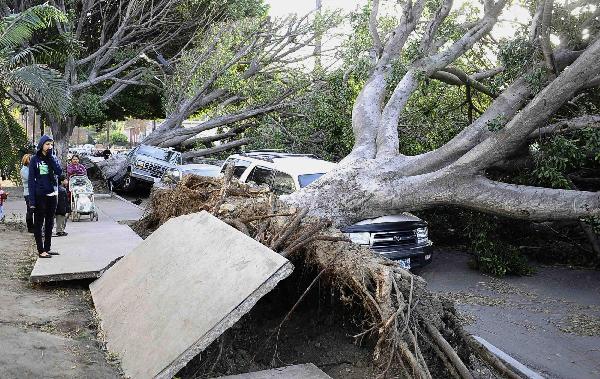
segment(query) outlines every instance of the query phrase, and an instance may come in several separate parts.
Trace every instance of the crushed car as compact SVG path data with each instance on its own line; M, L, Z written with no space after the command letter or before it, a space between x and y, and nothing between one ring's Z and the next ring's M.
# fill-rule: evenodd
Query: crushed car
M429 239L427 223L421 219L409 213L403 213L398 215L390 215L361 221L342 229L352 242L367 246L376 253L395 261L401 266L407 269L424 266L432 261L432 243ZM335 163L322 160L311 154L295 154L269 150L262 150L230 155L221 168L222 174L230 163L233 167L233 175L242 182L252 182L258 185L266 185L274 192L278 194L289 194L310 184L332 169L336 167Z

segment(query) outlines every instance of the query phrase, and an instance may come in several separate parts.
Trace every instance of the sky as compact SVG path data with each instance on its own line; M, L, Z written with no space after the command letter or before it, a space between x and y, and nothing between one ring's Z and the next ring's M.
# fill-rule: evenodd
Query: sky
M496 38L510 37L514 35L515 27L515 22L527 23L530 17L527 10L515 4L505 10L492 34ZM266 3L270 5L270 15L277 17L283 17L290 13L305 14L315 9L316 5L316 0L265 0ZM323 8L330 9L340 9L347 12L350 12L367 3L367 0L321 0ZM455 0L453 8L460 8L466 0ZM389 4L393 2L389 1L387 2L381 2Z
M528 24L531 17L527 9L515 4L505 9L491 33L491 36L497 40L513 37L519 24ZM309 13L316 8L316 0L264 0L270 7L270 15L274 17L284 17L290 13L303 14ZM347 13L351 12L366 4L369 0L321 0L323 9L336 10L340 10ZM351 31L350 26L347 24L338 28L333 32L336 36L324 42L323 46L324 50L329 49L333 51L341 44L347 34ZM396 1L388 0L382 0L380 6L380 14L400 14L401 10ZM323 55L323 61L326 66L336 67L340 63L337 59ZM482 0L454 0L453 9L458 9L466 2L482 4ZM298 66L303 66L310 70L312 69L313 61L307 60L298 64ZM495 57L492 53L489 58L494 63ZM551 42L557 42L558 38L551 37ZM554 0L560 3L566 0Z
M265 0L266 3L270 5L270 14L273 16L284 16L291 13L305 14L315 9L316 0ZM362 5L366 4L368 0L322 0L322 4L324 8L335 9L342 9L346 11L351 11Z

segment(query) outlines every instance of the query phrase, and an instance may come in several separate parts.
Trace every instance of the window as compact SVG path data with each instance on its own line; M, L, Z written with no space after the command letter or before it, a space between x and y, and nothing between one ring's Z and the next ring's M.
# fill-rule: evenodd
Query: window
M291 176L287 174L283 173L279 171L274 172L272 188L273 192L280 194L288 194L293 193L295 189L294 182Z
M148 156L160 160L166 161L171 163L175 163L180 159L180 154L173 150L169 150L146 145L141 145L138 149L137 154Z
M228 158L225 162L220 172L223 173L225 172L226 168L229 164L233 164L234 168L233 177L239 179L246 170L251 164L251 162L239 159L232 158Z
M282 172L259 166L256 166L249 175L247 181L249 182L253 182L258 185L262 185L266 184L275 194L289 194L295 191L294 181L291 176Z
M273 170L260 166L256 166L251 172L248 177L247 182L253 182L258 185L266 184L266 185L270 186L272 181L271 178L274 172Z
M323 173L316 173L314 174L309 174L299 175L298 178L300 188L304 188L305 187L325 174Z

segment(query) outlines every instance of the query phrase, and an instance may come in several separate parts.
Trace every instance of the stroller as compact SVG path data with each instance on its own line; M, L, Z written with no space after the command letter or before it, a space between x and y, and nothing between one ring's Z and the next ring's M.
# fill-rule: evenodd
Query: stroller
M78 221L81 219L81 215L89 215L91 221L98 221L98 214L94 200L94 191L92 183L87 176L71 176L69 180L69 188L71 195L71 221Z

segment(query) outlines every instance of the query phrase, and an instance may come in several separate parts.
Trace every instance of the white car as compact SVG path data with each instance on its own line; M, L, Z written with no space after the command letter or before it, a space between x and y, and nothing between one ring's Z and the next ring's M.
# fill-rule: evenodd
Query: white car
M431 262L432 255L431 250L432 243L428 237L427 223L414 215L407 213L396 215L391 215L362 221L341 229L353 242L368 246L377 253L390 259L397 260L400 265L406 268L422 266ZM288 194L303 188L334 168L337 164L319 159L313 155L305 154L294 154L268 150L263 150L232 155L226 160L221 169L222 174L230 163L234 165L234 176L242 182L252 182L259 185L266 185L274 192L278 194Z
M259 151L240 154L236 154L229 157L222 166L221 172L223 173L227 165L231 163L234 165L234 177L238 178L241 182L252 182L258 185L266 184L270 187L272 191L278 194L289 194L308 185L336 166L335 163L320 160L311 155L282 153L266 151Z

